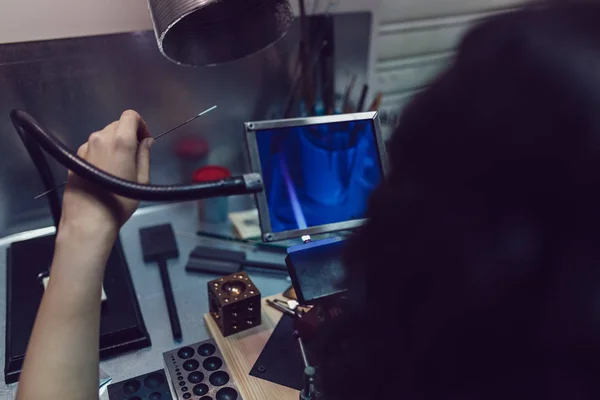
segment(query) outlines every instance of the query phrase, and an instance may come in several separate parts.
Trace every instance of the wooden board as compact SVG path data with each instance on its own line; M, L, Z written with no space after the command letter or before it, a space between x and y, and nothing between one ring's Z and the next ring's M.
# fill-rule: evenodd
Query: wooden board
M273 296L262 299L262 324L255 328L224 338L215 322L209 314L205 314L204 318L211 333L220 349L239 388L244 400L298 400L300 391L266 381L249 375L250 371L258 358L275 327L281 318L282 313L267 305L265 299L284 298L281 296Z

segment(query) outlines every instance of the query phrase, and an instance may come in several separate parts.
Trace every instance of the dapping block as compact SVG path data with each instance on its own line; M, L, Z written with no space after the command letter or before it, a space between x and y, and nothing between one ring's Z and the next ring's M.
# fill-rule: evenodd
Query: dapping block
M214 280L208 283L208 290L210 313L224 337L252 328L261 324L261 294L245 272L237 272L231 275Z

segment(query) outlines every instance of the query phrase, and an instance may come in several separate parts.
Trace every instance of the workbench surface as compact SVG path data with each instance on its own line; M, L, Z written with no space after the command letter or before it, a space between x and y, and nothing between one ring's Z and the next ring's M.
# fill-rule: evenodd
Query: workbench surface
M209 311L208 305L207 284L215 275L185 272L185 267L190 252L198 245L212 245L216 247L238 250L249 250L248 246L213 239L201 238L195 234L199 227L196 202L141 208L122 229L121 238L142 313L152 341L152 347L133 352L101 362L100 367L116 382L155 370L163 368L162 353L181 346L202 341L211 337L203 316ZM147 265L143 263L138 228L171 222L175 232L180 254L180 258L167 262L183 333L183 343L177 343L173 340L158 267L153 264ZM4 355L6 316L6 250L11 242L54 233L53 227L16 235L0 240L0 365L4 368ZM264 296L269 296L283 291L291 284L284 276L257 273L249 275ZM0 400L12 400L17 388L16 384L6 386L4 382L4 372L0 376ZM277 254L248 252L248 259L275 262L282 262L284 255ZM228 224L214 225L202 225L202 229L216 233L230 234L231 230ZM105 390L100 396L100 400L109 400Z

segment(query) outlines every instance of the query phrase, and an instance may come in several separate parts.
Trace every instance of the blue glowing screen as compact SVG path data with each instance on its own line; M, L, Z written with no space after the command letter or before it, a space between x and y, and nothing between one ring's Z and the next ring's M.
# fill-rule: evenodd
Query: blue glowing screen
M272 232L281 232L364 218L368 199L372 191L380 182L382 178L381 165L372 120L360 120L295 127L270 129L257 131L256 136L272 230Z

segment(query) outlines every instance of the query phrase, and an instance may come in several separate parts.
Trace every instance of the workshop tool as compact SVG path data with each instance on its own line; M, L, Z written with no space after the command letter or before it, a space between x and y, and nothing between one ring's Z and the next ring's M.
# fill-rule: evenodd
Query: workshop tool
M306 312L311 310L312 306L307 306L301 308L299 303L295 300L290 300L286 301L279 299L266 299L266 303L273 308L274 308L283 313L296 318L302 318Z
M312 79L315 85L315 103L313 115L318 116L326 115L327 109L326 102L333 103L333 89L334 83L333 74L333 43L334 39L333 32L333 19L329 17L317 16L313 16L309 18L311 35L310 36L311 58L312 56L313 48L316 49L316 56L318 66L312 66L311 72L313 73Z
M342 109L344 113L349 113L353 112L353 110L350 103L350 98L353 90L356 83L357 78L356 74L352 74L350 82L347 87L343 98Z
M286 262L299 303L303 305L313 304L321 299L344 292L347 289L343 286L344 268L341 260L345 243L340 237L333 237L322 240L309 242L289 247Z
M199 66L212 65L236 60L259 51L265 48L283 37L292 24L294 18L291 6L287 0L148 0L149 7L159 49L164 56L171 61L182 65Z
M287 245L283 245L279 243L264 243L256 240L250 239L245 239L233 237L225 235L217 234L211 232L201 231L197 231L196 234L197 235L204 238L208 238L225 241L252 246L254 248L253 251L258 251L258 250L282 254L286 254Z
M245 251L237 251L204 246L197 246L191 253L186 268L187 271L193 272L212 273L220 275L228 275L241 270L250 270L282 274L287 276L288 273L285 264L280 264L251 260L247 260Z
M179 254L174 233L171 224L166 224L139 229L144 262L147 263L154 262L158 263L166 303L172 330L173 338L179 342L182 338L182 332L167 267L167 259L178 258Z
M369 88L369 84L364 84L361 93L358 104L357 105L356 112L363 112L365 103Z
M339 277L343 275L342 265L340 261L344 243L338 238L317 241L309 241L289 249L288 266L293 277L294 289L302 300L292 302L275 299L266 299L267 305L284 313L251 370L249 375L299 390L301 400L318 400L326 397L319 389L322 384L317 377L318 369L310 365L310 361L319 366L324 361L321 357L328 326L334 326L342 315L346 303L340 285ZM307 303L313 306L305 312ZM286 354L285 360L281 359L281 354Z
M298 308L300 304L295 300L288 300L286 301L278 299L274 299L275 302L286 306L287 307L291 310L294 311Z
M320 103L326 113L333 114L334 108L334 80L334 25L332 16L315 16L307 17L303 12L304 3L300 2L300 11L301 36L298 46L298 54L296 62L296 69L292 77L291 89L285 102L283 118L292 118L292 109L295 101L299 96L301 107L314 115L319 115ZM309 80L310 88L307 87L306 76L306 60L309 64ZM315 98L315 89L312 82L317 83L317 93ZM310 109L311 95L315 105ZM316 70L318 76L312 76ZM320 64L320 68L316 68Z
M119 382L108 385L108 394L109 400L138 399L158 400L171 398L170 390L164 370L162 369Z
M305 0L298 0L300 12L300 28L301 32L300 51L301 72L303 85L302 86L302 100L305 105L306 109L310 115L314 115L315 96L312 73L312 69L309 52L310 50L310 31L309 22L306 13L305 4Z
M295 72L290 92L285 102L286 105L283 114L283 118L290 118L292 115L292 108L294 104L298 90L303 78L302 71L301 54L299 57L297 68ZM326 42L322 42L320 46L316 52L312 61L311 62L311 68L315 68L318 64L322 55L322 50L329 44Z
M334 19L330 16L321 17L320 24L323 35L323 40L325 44L320 51L320 67L321 87L325 113L329 115L333 115L335 111L335 64Z
M378 111L380 106L382 102L383 97L383 93L379 92L375 97L375 98L369 108L369 111Z
M315 400L320 399L321 395L316 386L316 370L314 367L310 366L305 348L302 338L298 332L294 332L294 336L295 336L299 346L301 352L302 358L304 365L304 386L300 393L300 400Z
M201 116L217 108L217 106L215 105L193 117L178 125L158 135L153 138L155 141L159 139L169 133L174 131L187 124L195 120ZM66 185L67 183L66 181L61 184L53 188L34 197L36 200L47 195L52 192Z
M293 326L303 318L296 318L287 314L282 316L250 371L250 375L274 383L298 390L300 400L318 400L326 398L320 388L322 384L318 379L318 368L311 366L311 361L316 365L319 358L319 352L321 344L306 339Z
M219 328L224 337L261 325L261 294L252 281L245 272L237 272L233 274L208 282L208 298L210 314Z
M289 315L293 317L297 317L297 315L294 311L283 305L273 301L267 298L266 303L270 306L285 314Z
M189 345L163 353L163 358L165 367L175 400L186 400L190 399L199 400L243 400L239 386L235 381L231 371L215 340L211 339L205 341ZM169 394L168 399L172 398Z
M10 115L11 120L24 144L47 188L53 187L47 184L53 181L47 172L50 168L41 150L42 148L61 164L79 176L117 195L132 199L148 201L184 201L215 197L256 193L263 189L263 182L260 173L249 173L244 175L216 181L184 185L178 184L163 185L143 184L133 181L126 180L108 173L78 156L66 146L53 134L44 129L30 114L22 110L13 110ZM60 203L56 196L50 196L50 205L55 222L60 214Z
M245 252L205 246L197 246L190 254L188 262L186 266L186 270L192 272L214 273L222 276L231 274L240 271L242 262L247 258Z
M233 251L201 246L197 246L191 253L186 267L186 271L193 272L208 273L220 275L228 275L241 270L241 263L245 258L245 253L240 251Z
M203 115L217 108L217 106L215 105L203 111L197 115L170 129L154 137L154 140L157 140L163 136L187 124L193 121Z

